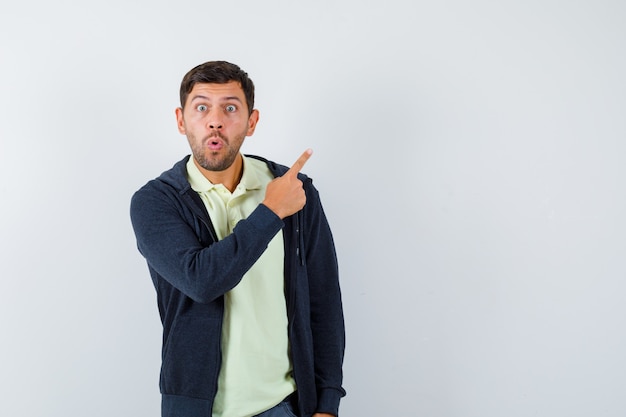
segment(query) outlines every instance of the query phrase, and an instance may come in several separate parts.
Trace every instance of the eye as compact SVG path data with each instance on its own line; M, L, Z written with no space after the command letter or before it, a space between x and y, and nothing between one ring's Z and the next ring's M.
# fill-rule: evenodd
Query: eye
M237 109L238 108L234 105L227 105L225 108L226 111L231 113L236 111Z
M201 112L205 112L208 108L206 105L202 104L201 104L196 107L196 110Z

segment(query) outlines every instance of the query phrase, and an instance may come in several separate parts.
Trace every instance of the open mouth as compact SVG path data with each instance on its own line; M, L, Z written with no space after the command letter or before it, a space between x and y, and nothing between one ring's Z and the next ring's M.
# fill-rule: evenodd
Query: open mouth
M224 142L221 138L217 137L213 137L208 139L207 143L207 147L212 150L219 150L224 147Z

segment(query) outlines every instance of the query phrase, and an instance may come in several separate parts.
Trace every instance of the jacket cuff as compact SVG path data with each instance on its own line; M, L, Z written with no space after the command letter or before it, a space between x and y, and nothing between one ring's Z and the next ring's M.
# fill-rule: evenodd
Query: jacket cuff
M317 407L316 412L321 413L328 413L338 417L339 416L338 412L340 400L343 395L341 392L335 389L323 389L318 392L318 403Z
M261 232L265 232L276 233L283 228L284 222L271 210L266 206L260 203L255 210L248 216L247 220L249 220L255 229L259 230Z

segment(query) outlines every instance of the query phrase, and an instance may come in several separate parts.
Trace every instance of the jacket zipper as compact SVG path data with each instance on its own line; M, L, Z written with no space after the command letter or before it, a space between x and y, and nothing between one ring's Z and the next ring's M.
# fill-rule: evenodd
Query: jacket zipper
M197 195L198 194L193 194L189 191L185 195L193 204L188 205L193 210L195 214L208 230L213 242L218 242L217 235L211 222L210 223L210 218L204 207L202 202ZM209 219L208 221L205 219ZM198 198L198 200L195 199ZM200 204L200 206L197 205Z
M295 248L295 259L290 256L289 263L290 270L289 277L289 288L288 311L289 329L288 334L289 340L293 340L293 329L295 317L296 289L296 282L298 275L299 263L302 267L304 264L303 241L301 237L302 234L300 229L302 221L301 219L302 211L300 211L293 215L292 232L292 239L294 240ZM292 350L291 354L292 368L292 374L297 388L298 384L298 377ZM297 413L301 413L301 410L297 410ZM296 395L298 395L298 391L296 391ZM300 400L298 400L298 404L300 404Z

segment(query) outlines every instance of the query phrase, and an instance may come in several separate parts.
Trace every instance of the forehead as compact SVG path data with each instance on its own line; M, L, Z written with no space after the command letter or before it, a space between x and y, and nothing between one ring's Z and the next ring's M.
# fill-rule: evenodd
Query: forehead
M240 83L237 81L231 81L227 83L196 83L193 87L187 98L188 103L196 99L202 99L212 101L218 101L238 99L243 103L245 103L245 95Z

